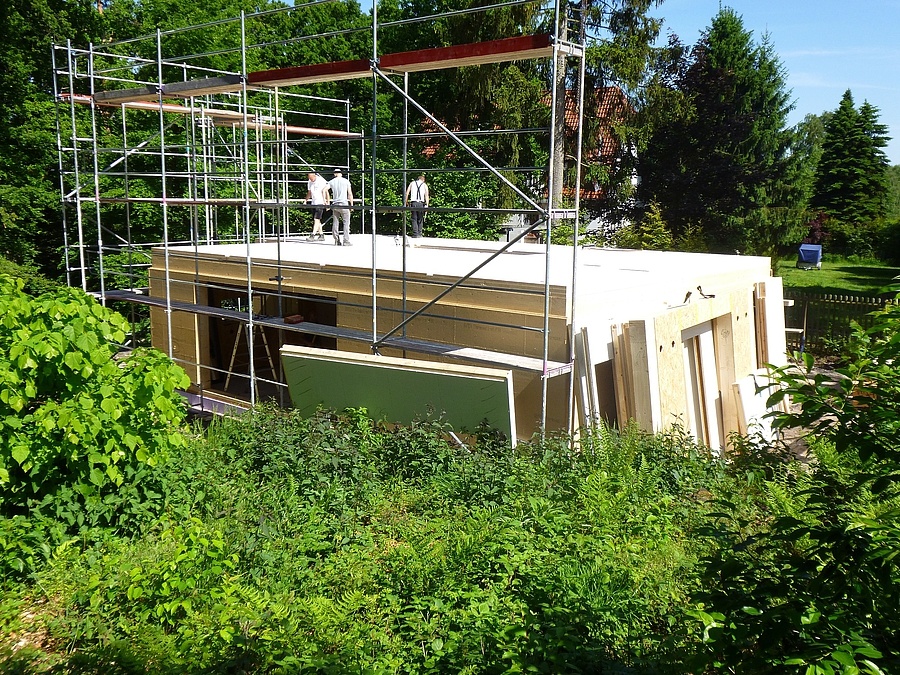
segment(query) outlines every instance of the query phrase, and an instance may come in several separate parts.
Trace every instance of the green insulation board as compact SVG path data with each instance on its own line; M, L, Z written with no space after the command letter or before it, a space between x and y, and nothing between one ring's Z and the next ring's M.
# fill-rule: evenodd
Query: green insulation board
M502 432L515 444L515 416L512 371L474 366L381 356L296 346L284 346L281 350L285 378L293 405L304 414L311 415L319 405L340 411L346 408L366 408L370 417L403 424L424 418L430 413L440 414L457 431L472 431L483 422Z

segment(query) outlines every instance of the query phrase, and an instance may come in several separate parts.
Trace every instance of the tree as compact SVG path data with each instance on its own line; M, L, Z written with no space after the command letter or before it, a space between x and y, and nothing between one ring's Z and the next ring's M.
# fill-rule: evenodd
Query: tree
M887 175L889 194L887 209L887 217L891 220L900 223L900 165L894 165L888 168Z
M53 249L62 243L59 234L59 186L56 176L57 164L50 42L64 42L66 38L84 40L98 31L98 16L91 0L8 0L0 4L0 105L0 254L17 263L38 263L44 265L47 272L55 272L50 262L59 259Z
M125 320L79 290L63 288L32 298L23 292L23 281L0 275L0 425L3 442L0 452L0 517L12 517L43 508L58 509L73 514L90 507L99 512L117 500L113 496L126 481L134 482L142 467L151 466L164 457L170 445L184 443L183 436L175 431L185 418L184 404L177 390L191 384L184 371L157 350L138 350L119 360L114 357L129 328ZM51 501L62 490L67 497L54 507Z
M886 214L888 187L887 175L888 162L883 150L887 142L886 127L878 122L877 109L865 102L858 111L855 107L851 91L847 89L838 107L826 125L821 158L817 168L812 205L830 217L847 224L868 225Z
M658 123L640 160L642 202L657 201L676 238L691 225L700 227L712 250L769 252L782 237L795 216L793 210L800 201L792 176L795 161L789 151L793 135L785 125L791 106L783 68L767 36L757 46L738 15L731 9L722 9L700 42L689 53L683 49L684 63L673 66L673 85L681 95L683 104Z

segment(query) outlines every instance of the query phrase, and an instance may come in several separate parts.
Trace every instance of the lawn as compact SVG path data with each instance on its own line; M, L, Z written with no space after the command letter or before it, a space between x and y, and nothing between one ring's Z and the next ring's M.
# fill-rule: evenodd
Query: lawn
M878 295L885 287L894 282L894 278L900 276L900 267L890 267L876 261L863 261L838 258L826 258L822 263L821 269L802 270L796 267L795 261L789 260L778 261L776 265L776 275L783 278L785 287L807 289L814 292L840 294L853 293L857 294Z

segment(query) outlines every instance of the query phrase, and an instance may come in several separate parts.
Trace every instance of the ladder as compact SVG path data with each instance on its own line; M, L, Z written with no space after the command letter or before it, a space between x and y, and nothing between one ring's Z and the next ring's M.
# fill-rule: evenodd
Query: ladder
M250 324L245 324L236 332L235 339L224 387L224 391L227 391L232 377L234 373L235 364L242 335L244 335L247 342L248 353L250 349L250 340L252 339L250 334L251 328ZM253 324L253 331L259 333L268 364L268 369L272 372L273 377L276 372L272 355L265 332L264 327L257 324Z

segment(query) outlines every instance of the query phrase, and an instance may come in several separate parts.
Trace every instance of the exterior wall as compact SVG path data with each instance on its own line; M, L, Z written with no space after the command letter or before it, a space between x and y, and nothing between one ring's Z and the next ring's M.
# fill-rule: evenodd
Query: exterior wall
M542 359L544 301L542 284L471 280L468 285L454 290L427 312L440 315L415 317L406 327L406 338L457 345ZM286 294L302 294L329 297L337 301L337 327L372 333L372 279L369 270L294 263L279 265L254 259L251 270L254 293L276 293L279 285L270 279L282 275L281 291ZM205 254L170 254L170 272L172 299L195 304L207 304L206 286L212 283L246 289L246 259ZM208 319L184 312L172 312L175 357L182 360L195 386L210 387L210 357ZM514 369L514 385L518 437L527 439L539 428L541 404L541 373ZM549 361L568 362L568 330L566 288L551 286ZM378 296L377 331L382 335L401 321L403 282L387 275L377 281ZM548 385L547 429L567 429L569 375L550 378ZM456 279L440 277L406 277L406 312L415 311ZM165 297L164 263L162 250L155 250L151 274L151 295ZM164 309L152 310L153 345L166 351L167 334ZM338 337L338 350L370 354L369 343ZM423 360L454 361L434 355L407 352L408 356ZM400 350L385 348L380 352L388 356L404 356Z
M171 312L172 341L172 353L169 355L183 367L193 383L208 386L210 372L199 365L209 363L209 339L208 320L204 317L182 312ZM169 296L172 301L203 305L207 304L207 291L205 287L195 285L189 277L183 274L171 273L169 283ZM169 322L164 309L151 306L150 311L152 345L165 353L169 354ZM151 270L149 283L151 296L166 298L166 280L164 275Z
M719 293L716 297L692 303L654 318L652 337L648 336L648 349L653 348L656 358L656 382L659 394L659 414L652 421L652 428L657 431L679 420L686 421L688 414L688 387L684 365L682 331L708 321L712 322L724 434L738 430L736 403L732 388L733 382L756 369L756 334L752 288L736 288L725 294Z
M586 284L577 312L589 334L597 394L596 408L591 414L621 423L632 417L647 431L658 431L688 418L692 385L685 370L684 331L709 321L712 329L722 436L739 430L738 407L732 384L762 364L759 354L767 354L773 362L784 344L781 280L762 276L762 264L753 267L732 272L686 275L669 285L650 284L630 292L622 286ZM494 280L470 280L427 311L434 316L415 317L405 328L406 338L541 359L543 348L544 285ZM336 327L372 335L372 278L370 270L330 263L271 261L255 258L250 269L255 298L266 293L316 297L336 302ZM171 300L200 305L209 303L208 285L246 290L248 270L246 256L180 249L169 253ZM404 291L407 313L414 312L456 280L442 275L408 274L404 288L399 272L384 272L377 279L377 331L380 336L401 322ZM209 318L177 310L172 313L173 356L185 367L195 385L209 388L211 364ZM542 392L542 374L533 371L513 370L518 437L528 438L539 429ZM569 303L566 286L551 286L549 361L569 362ZM568 429L569 374L548 378L547 430ZM152 309L153 345L167 351L168 336L165 310ZM156 250L151 271L151 295L165 297L163 251ZM370 342L339 336L335 346L341 351L370 353ZM456 359L383 347L383 355L452 362ZM680 306L671 306L671 296L685 297L684 287L697 289L699 281L711 297L695 292ZM580 413L573 422L576 428L585 403L580 399ZM647 305L666 308L648 313ZM616 324L610 316L622 316L623 322ZM268 338L273 352L281 347ZM240 246L220 249L240 252Z

